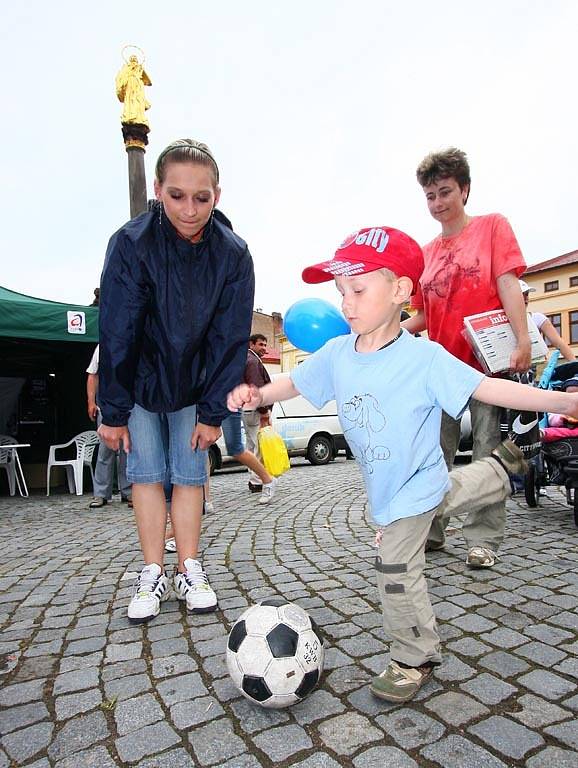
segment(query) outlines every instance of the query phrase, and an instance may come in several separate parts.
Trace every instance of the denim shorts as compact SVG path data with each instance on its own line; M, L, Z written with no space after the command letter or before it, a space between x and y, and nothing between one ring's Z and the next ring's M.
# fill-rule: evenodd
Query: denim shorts
M241 411L230 413L222 423L221 427L227 450L227 455L233 457L242 453L245 449L242 433L242 422Z
M129 418L128 426L131 442L131 448L127 460L127 478L132 483L157 483L169 480L171 484L187 486L202 486L207 480L207 450L192 450L190 442L196 423L196 406L189 406L173 413L158 413L150 412L135 404Z

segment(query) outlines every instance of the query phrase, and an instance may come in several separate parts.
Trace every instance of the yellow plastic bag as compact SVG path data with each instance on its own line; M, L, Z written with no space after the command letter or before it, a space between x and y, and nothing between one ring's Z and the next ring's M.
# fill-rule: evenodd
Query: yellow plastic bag
M260 450L262 463L269 474L275 477L278 477L290 469L290 463L286 447L284 442L280 435L274 431L272 427L268 426L260 429L258 433L258 442Z

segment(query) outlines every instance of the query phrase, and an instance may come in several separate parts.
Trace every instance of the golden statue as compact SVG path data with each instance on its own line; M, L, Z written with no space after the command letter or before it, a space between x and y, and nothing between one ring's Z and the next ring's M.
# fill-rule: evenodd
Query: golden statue
M124 106L121 118L121 124L138 124L148 126L148 122L144 112L151 107L150 103L146 100L144 87L153 85L143 66L144 60L140 61L137 56L132 54L116 76L116 91L119 101L123 102Z

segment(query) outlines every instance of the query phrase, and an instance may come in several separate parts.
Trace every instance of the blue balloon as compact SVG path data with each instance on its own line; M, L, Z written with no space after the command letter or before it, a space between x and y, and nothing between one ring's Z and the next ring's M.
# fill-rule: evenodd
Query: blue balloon
M287 310L284 321L284 332L290 342L297 348L307 352L314 352L321 348L329 339L350 333L350 328L340 311L330 303L321 299L312 298L297 301Z

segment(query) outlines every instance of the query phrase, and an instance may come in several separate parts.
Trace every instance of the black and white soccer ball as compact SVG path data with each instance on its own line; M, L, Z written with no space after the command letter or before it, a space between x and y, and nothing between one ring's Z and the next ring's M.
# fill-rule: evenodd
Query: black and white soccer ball
M245 611L232 627L227 644L227 665L233 682L247 699L265 708L282 708L303 700L316 686L322 673L324 656L323 641L315 624L306 611L295 604L278 597L265 599Z

